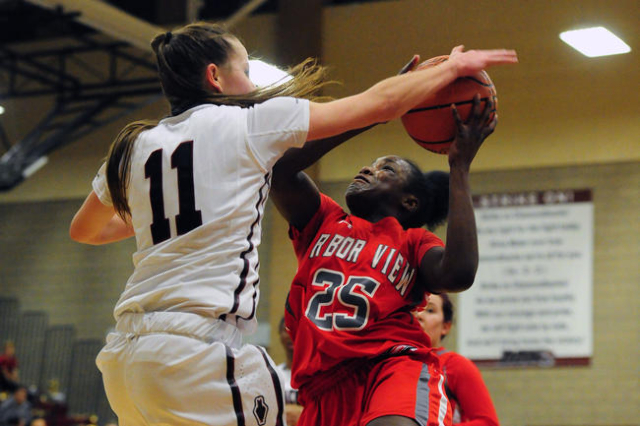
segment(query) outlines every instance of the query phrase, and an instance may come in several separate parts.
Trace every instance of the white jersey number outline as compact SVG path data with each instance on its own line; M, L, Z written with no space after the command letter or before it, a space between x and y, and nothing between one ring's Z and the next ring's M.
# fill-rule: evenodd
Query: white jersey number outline
M370 305L368 297L373 297L380 284L379 282L370 277L360 276L350 276L345 285L345 277L341 272L325 269L319 269L315 274L312 282L313 286L323 288L312 296L308 303L305 315L319 328L326 331L341 330L360 330L366 326L369 318ZM341 312L321 314L321 308L333 304L336 294L341 305L353 309L353 314L341 313ZM358 287L362 293L354 292Z

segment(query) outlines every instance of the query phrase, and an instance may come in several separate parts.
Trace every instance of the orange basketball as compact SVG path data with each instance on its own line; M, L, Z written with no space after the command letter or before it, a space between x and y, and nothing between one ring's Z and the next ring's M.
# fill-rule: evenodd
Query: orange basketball
M493 106L492 119L497 109L497 97L495 86L486 72L482 71L472 76L461 77L434 94L425 101L404 115L401 119L405 129L411 138L423 148L438 154L447 154L450 146L455 137L456 128L450 105L455 104L462 120L466 120L470 114L474 95L479 92L481 99L481 105L483 109L488 99L493 99ZM448 54L432 58L420 64L417 69L427 68L439 65L448 59Z

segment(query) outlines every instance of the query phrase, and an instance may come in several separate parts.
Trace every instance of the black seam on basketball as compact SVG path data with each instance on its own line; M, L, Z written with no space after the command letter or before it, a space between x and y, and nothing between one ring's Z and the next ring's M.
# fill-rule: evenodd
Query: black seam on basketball
M443 105L439 105L427 107L413 109L407 112L407 114L409 114L424 111L438 109L447 108L451 106L451 104L441 104ZM456 106L460 105L469 104L473 102L473 100L468 100L464 101L456 102L454 103ZM484 97L479 99L482 101L486 101L485 102L490 98L488 97Z
M455 137L448 139L440 141L427 141L421 140L415 137L410 135L411 137L414 141L424 145L434 145L446 143L451 142L455 139Z
M471 80L476 83L482 86L487 87L493 87L493 84L482 82L484 81L479 80L472 76L467 76L465 77L461 77L468 80Z

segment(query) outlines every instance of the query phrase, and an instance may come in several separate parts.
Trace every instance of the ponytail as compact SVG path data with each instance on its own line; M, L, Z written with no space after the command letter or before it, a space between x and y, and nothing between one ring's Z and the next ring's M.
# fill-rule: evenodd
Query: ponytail
M428 205L428 209L426 213L425 222L428 229L433 230L444 223L448 217L449 201L449 173L441 171L432 171L424 174L430 198Z
M130 177L130 166L132 153L134 144L141 132L152 128L156 126L158 122L151 120L141 120L129 124L122 129L113 142L110 147L107 159L106 173L107 183L114 209L123 220L128 221L131 215L131 211L127 199L127 189Z
M319 96L320 89L331 82L327 80L327 69L317 63L315 59L310 58L287 70L291 79L260 88L246 94L232 95L208 91L203 84L205 70L208 64L213 63L219 65L225 64L233 52L233 46L231 41L238 38L221 25L203 22L199 22L184 26L172 32L159 33L153 40L151 45L156 57L158 72L163 91L171 106L171 115L177 115L195 106L208 103L212 104L250 107L275 97L288 96L320 101L328 99Z
M432 231L445 222L448 216L449 188L449 173L441 171L432 171L424 174L419 167L411 160L404 159L410 166L410 175L405 190L418 198L419 202L419 207L412 216L407 219L405 226L411 228L415 228L425 226Z

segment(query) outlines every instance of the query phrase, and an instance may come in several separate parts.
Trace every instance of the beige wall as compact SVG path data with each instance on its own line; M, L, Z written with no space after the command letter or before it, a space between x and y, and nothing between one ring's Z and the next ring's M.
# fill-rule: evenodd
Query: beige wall
M18 299L21 311L43 311L48 315L49 325L74 325L79 339L93 338L102 339L114 324L113 309L126 280L132 271L131 253L135 248L135 241L129 240L112 245L96 246L85 246L70 240L68 236L68 224L82 200L58 200L56 201L8 203L0 204L0 289L0 297L9 297Z
M472 184L474 192L589 187L594 189L596 244L594 271L594 358L590 367L539 369L483 370L503 425L629 425L638 423L640 402L638 348L638 223L640 176L640 100L629 82L637 81L638 53L589 62L559 43L555 48L542 48L541 21L556 35L563 26L577 23L576 10L584 17L601 16L612 19L606 11L596 11L603 2L585 0L509 2L505 0L428 2L420 0L403 0L324 9L324 62L333 68L332 76L345 84L332 90L339 97L362 89L393 73L415 52L426 58L449 52L450 47L461 42L470 47L513 47L519 50L521 63L517 67L489 71L498 89L500 125L481 150L473 166ZM90 182L113 137L122 126L133 119L160 116L166 112L165 102L159 102L52 154L48 165L10 192L0 193L2 208L0 286L5 294L19 296L23 308L48 310L53 323L79 323L81 337L101 335L112 323L110 311L129 272L132 246L129 242L105 249L75 245L66 240L66 228L73 212L90 189ZM320 163L319 177L329 192L339 197L345 180L377 156L393 153L413 158L425 169L447 169L446 157L422 151L406 137L399 123L389 123L372 130L326 156ZM275 331L290 280L296 269L284 222L270 206L262 251L263 300L260 315L273 325L271 349L277 362L284 358ZM265 59L275 55L273 17L263 15L243 21L237 29L252 53L260 52ZM2 121L13 140L25 133L47 106L47 99L32 103L9 103ZM616 0L614 7L637 11L637 1ZM23 223L16 229L8 216ZM30 215L15 215L23 207ZM455 348L455 335L446 343Z

